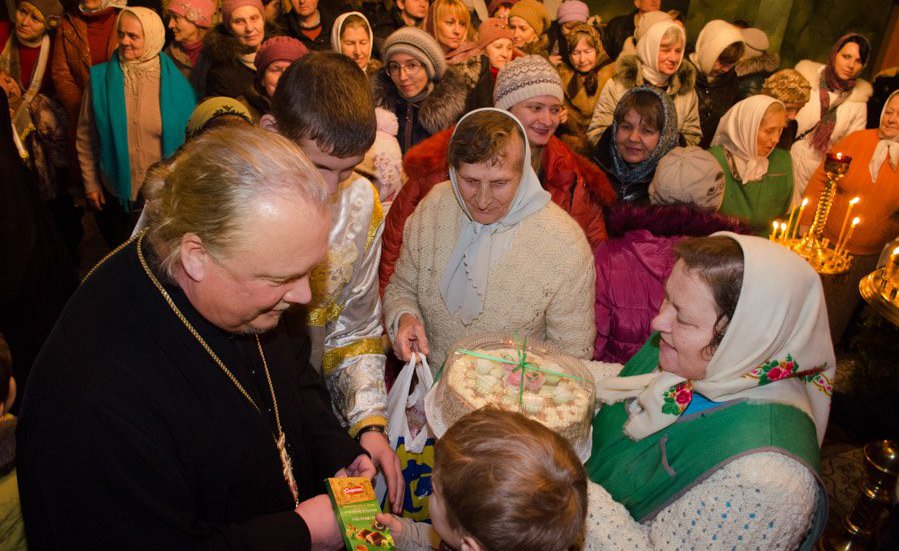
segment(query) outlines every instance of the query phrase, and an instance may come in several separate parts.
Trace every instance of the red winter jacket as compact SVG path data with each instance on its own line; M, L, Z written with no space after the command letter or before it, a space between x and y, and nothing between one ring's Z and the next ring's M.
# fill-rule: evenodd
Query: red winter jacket
M616 202L616 195L604 172L585 158L572 152L560 139L552 136L543 151L542 174L540 180L544 188L550 192L553 202L565 210L584 230L592 248L607 238L603 213L603 207ZM408 180L393 201L385 221L382 242L382 252L379 272L380 290L382 295L393 274L395 264L401 249L405 222L432 187L449 179L447 155L449 144L455 125L426 139L408 151L404 158L404 168Z

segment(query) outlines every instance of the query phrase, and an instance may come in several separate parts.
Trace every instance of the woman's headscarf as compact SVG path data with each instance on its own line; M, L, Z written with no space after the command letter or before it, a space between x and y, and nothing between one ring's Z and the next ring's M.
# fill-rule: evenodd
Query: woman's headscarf
M823 439L827 424L836 365L821 281L809 264L796 254L763 238L720 232L713 235L724 235L737 241L743 251L744 271L741 292L733 317L701 380L689 381L672 373L660 371L644 375L611 378L599 384L598 396L603 402L611 403L632 399L627 406L629 419L625 425L626 435L637 440L663 429L678 420L696 391L712 401L722 402L740 399L781 403L795 407L806 413L816 425L819 446ZM676 413L669 407L663 412L666 396L680 396Z
M508 211L499 221L489 225L479 224L473 220L460 193L455 168L449 167L450 180L459 205L466 218L444 271L440 284L441 294L450 313L460 311L461 320L466 325L478 317L483 310L486 299L488 278L491 268L511 246L514 235L510 230L523 220L544 208L550 202L550 194L542 187L536 174L531 165L531 154L525 129L518 119L505 110L493 108L484 108L472 111L462 117L456 127L473 114L485 111L493 111L512 118L520 129L524 151L522 179Z
M883 137L882 132L878 130L879 141L869 164L869 172L872 179L872 183L876 182L881 168L884 162L889 158L890 166L895 170L899 164L899 135L892 138L887 138ZM899 90L895 90L887 99L882 110L880 120L880 126L882 126L884 114L891 100L895 97L899 96Z
M715 63L723 51L731 44L743 41L743 36L739 28L726 21L720 20L711 20L704 26L697 38L695 51L689 58L697 68L705 75L710 75Z
M652 25L649 29L637 42L636 47L637 55L642 63L642 72L646 81L655 86L666 88L671 77L661 72L658 67L658 54L663 37L671 28L676 28L682 45L686 46L686 36L684 30L676 23L672 21L663 21ZM680 68L683 61L683 55L675 71Z
M843 36L834 44L827 64L822 72L818 90L821 108L821 119L814 129L809 144L817 151L823 155L830 146L831 137L836 124L836 108L847 99L856 83L856 78L843 80L838 77L834 69L834 63L837 55L847 42L859 40L864 42L868 47L869 55L862 59L862 70L866 64L870 55L870 43L863 35L852 33ZM829 93L833 92L838 95L832 106Z
M368 32L370 48L366 64L371 59L372 51L374 47L374 38L371 26L365 15L357 11L342 13L336 18L332 27L331 40L332 50L341 54L341 36L344 24L347 18L354 15L360 17L365 21L365 25Z
M767 156L758 156L757 139L760 126L766 111L773 104L783 104L770 96L759 94L740 101L730 108L722 118L711 143L712 146L721 145L732 154L740 180L745 184L759 180L767 174L769 161Z
M665 93L653 87L645 86L631 89L623 95L614 114L611 129L611 138L609 142L612 172L621 184L622 189L627 188L629 184L649 181L660 159L677 145L678 135L678 123L676 109L670 97ZM637 92L642 93L650 93L660 100L662 108L662 126L658 143L655 149L647 159L635 165L628 164L621 156L615 144L615 139L618 129L618 120L622 114L624 99Z
M144 50L140 58L132 61L125 61L120 58L120 62L123 66L140 64L155 59L163 49L165 38L165 26L157 13L149 8L139 7L126 7L119 13L116 24L117 29L123 17L127 12L137 18L142 27L144 35Z

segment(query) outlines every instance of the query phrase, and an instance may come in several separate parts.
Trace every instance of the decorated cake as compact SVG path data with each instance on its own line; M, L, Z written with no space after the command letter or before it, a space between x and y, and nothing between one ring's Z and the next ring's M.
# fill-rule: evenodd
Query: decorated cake
M438 436L465 414L488 405L519 412L558 432L572 443L579 454L589 453L589 440L594 409L594 384L591 376L578 359L562 354L546 343L530 340L525 343L509 335L486 335L457 342L427 400L428 419Z

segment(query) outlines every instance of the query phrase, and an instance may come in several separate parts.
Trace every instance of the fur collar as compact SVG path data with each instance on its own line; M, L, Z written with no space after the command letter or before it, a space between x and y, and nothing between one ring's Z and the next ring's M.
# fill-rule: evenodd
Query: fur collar
M780 57L777 53L765 52L760 55L739 61L736 65L734 69L738 77L744 77L750 75L761 73L772 73L777 70L780 65Z
M812 88L812 94L815 95L820 87L820 71L824 68L824 64L819 63L808 60L803 60L796 64L795 70L804 76L809 82ZM871 84L865 80L858 78L856 84L846 101L853 102L866 103L874 91Z
M749 226L738 219L688 205L653 206L628 203L617 203L606 208L604 213L607 230L610 238L622 236L632 230L646 230L656 236L706 236L717 231L729 231L741 234L751 234Z
M623 84L628 89L646 84L642 71L642 63L636 54L627 56L620 56L615 65L614 78ZM690 94L694 89L696 78L696 68L685 59L675 74L671 78L666 92L671 96Z
M419 102L419 122L425 130L432 134L439 132L456 123L464 111L469 88L461 70L452 65L435 85L433 90L429 95ZM403 101L386 71L382 70L371 77L372 90L376 107L381 107L395 113L398 106Z

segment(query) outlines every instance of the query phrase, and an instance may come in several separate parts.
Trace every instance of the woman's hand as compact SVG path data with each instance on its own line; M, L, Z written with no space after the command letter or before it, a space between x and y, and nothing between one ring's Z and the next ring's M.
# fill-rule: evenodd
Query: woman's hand
M362 434L360 444L370 455L376 467L381 469L387 482L389 499L392 511L397 514L402 513L402 508L405 488L400 460L390 445L385 433L370 431Z
M93 192L88 192L85 194L85 198L88 205L92 210L97 211L102 210L105 203L105 199L104 194L102 190L98 190Z
M408 362L414 352L419 352L427 356L429 355L429 348L424 326L416 317L407 313L401 316L399 321L398 328L394 342L394 351L397 357L404 362Z

